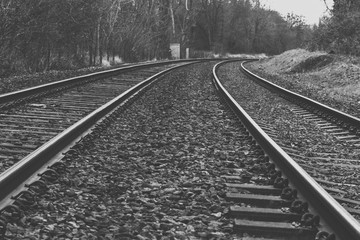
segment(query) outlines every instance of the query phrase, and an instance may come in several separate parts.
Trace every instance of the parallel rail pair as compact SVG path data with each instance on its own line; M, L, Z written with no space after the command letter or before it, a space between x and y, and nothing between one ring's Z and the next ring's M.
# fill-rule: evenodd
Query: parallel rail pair
M18 208L16 202L31 200L31 190L35 185L35 188L42 188L44 178L55 174L52 168L63 156L62 154L69 149L102 122L106 121L106 117L113 111L134 96L140 92L161 76L180 66L177 66L158 73L134 86L123 93L76 123L31 153L8 169L4 172L0 174L0 213L6 212L6 215L18 215ZM48 94L55 90L60 92L65 89L101 79L117 75L121 73L149 67L179 63L191 64L197 60L189 61L176 61L146 64L124 67L120 68L68 79L6 94L0 96L0 106L6 109L15 107L19 104L30 100L31 99L38 98ZM0 233L5 231L5 221L0 218Z
M221 84L216 72L219 67L226 62L223 62L216 65L213 70L214 80L214 84L228 105L238 117L247 129L253 138L260 146L265 153L276 165L290 181L290 182L310 204L322 218L322 219L336 234L339 239L360 239L360 224L312 178L280 147L266 134L232 97ZM341 121L347 127L353 131L356 131L360 125L360 119L358 119L305 97L287 90L276 85L254 74L245 68L243 62L241 65L246 74L261 85L271 90L288 99L295 99L295 101L300 102L302 106L306 105L318 113L322 113L327 115L331 115L334 121Z
M251 135L257 142L267 155L285 174L301 193L320 214L331 227L340 239L360 239L360 232L359 223L355 220L303 170L278 146L273 142L224 89L216 75L216 69L222 64L218 64L214 69L214 84L227 103L246 127ZM41 178L40 172L46 172L49 166L61 158L61 152L70 148L70 146L81 139L90 129L101 121L123 102L153 81L157 77L173 69L171 69L155 75L154 78L150 78L130 89L77 123L53 139L31 154L0 176L0 207L3 207L17 200L9 196L19 195L25 183L31 183L36 181ZM37 87L28 91L30 92L22 91L16 92L17 96L8 94L4 97L5 101L16 101L20 98L28 98L32 96L31 91L40 91ZM116 74L117 70L103 72L103 75L91 74L86 76L83 80L89 78L101 78ZM64 84L68 80L64 80L58 84ZM75 81L81 81L77 77Z

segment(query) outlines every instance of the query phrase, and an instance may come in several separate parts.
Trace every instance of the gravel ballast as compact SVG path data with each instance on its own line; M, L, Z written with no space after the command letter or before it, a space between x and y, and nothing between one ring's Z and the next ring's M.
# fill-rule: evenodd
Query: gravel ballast
M258 85L244 75L240 70L240 61L222 66L219 71L219 75L224 86L240 105L254 118L268 124L272 125L275 129L279 131L280 137L285 144L295 146L301 149L310 155L313 152L318 152L327 151L333 153L343 154L342 157L347 157L352 152L342 152L345 146L351 146L343 142L337 141L335 137L324 133L324 131L317 127L311 122L299 117L291 111L292 104L277 95ZM330 146L328 149L324 149L323 144Z
M349 143L337 140L335 137L321 129L313 122L303 119L291 111L293 104L283 99L271 92L258 85L243 75L240 69L240 61L235 63L227 64L219 68L219 75L225 87L240 105L259 123L270 125L276 131L279 140L277 143L287 147L297 149L299 155L303 156L303 161L297 160L299 164L305 165L309 168L305 168L311 176L319 178L328 181L339 183L336 187L347 193L340 196L356 200L360 200L359 189L360 182L358 178L359 170L357 167L360 162L353 161L350 165L340 159L351 159L358 160L360 152L358 148ZM321 160L311 161L307 158L318 156L324 158ZM339 164L333 167L332 164Z
M228 208L233 203L225 201L225 180L220 176L234 173L237 169L251 173L254 169L255 155L251 146L242 142L243 134L239 129L240 123L234 117L220 102L211 83L211 70L214 63L204 63L178 70L164 77L120 114L107 128L97 131L94 138L87 138L62 160L67 168L57 180L48 185L49 189L43 196L37 196L36 204L27 208L20 220L7 225L6 239L97 239L252 239L246 234L239 236L233 232L233 220L228 217ZM274 125L284 145L293 146L303 150L304 156L311 156L316 152L338 153L342 157L353 158L353 152L346 150L346 146L322 131L310 122L294 117L287 102L241 76L238 63L232 63L220 68L220 77L225 86L236 99L256 121ZM332 180L353 181L355 178L342 168L337 172L325 173L318 164L312 174ZM359 187L343 185L344 189L356 199Z
M75 152L63 159L67 169L55 182L49 185L49 189L43 196L39 196L35 205L25 211L20 222L7 225L6 239L16 239L26 236L31 239L236 239L236 235L232 233L233 224L231 219L227 218L229 203L224 200L224 181L220 176L229 172L223 164L231 160L231 167L248 168L246 155L251 155L251 147L243 144L239 139L239 123L221 104L211 83L211 73L212 63L205 63L179 70L166 76L124 111L117 118L108 128L101 131L93 141L87 140L77 147Z

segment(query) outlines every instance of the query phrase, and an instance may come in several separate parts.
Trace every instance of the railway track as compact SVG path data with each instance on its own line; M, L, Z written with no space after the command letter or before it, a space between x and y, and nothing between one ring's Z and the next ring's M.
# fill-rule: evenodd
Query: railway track
M84 77L70 79L57 82L0 96L0 125L2 130L0 134L0 160L2 160L0 167L0 173L7 169L15 163L84 117L116 96L147 78L171 66L168 65L152 66L146 68L130 67L115 71L114 70L106 71L100 74L90 74ZM119 73L114 76L114 71Z
M0 96L2 114L0 120L2 125L0 151L1 156L0 193L0 203L1 213L12 216L18 214L20 210L17 205L11 205L11 203L25 201L34 196L29 189L41 190L47 176L53 177L54 171L43 165L52 159L55 164L61 156L60 149L69 149L73 141L79 141L83 135L110 111L120 103L128 101L156 78L185 63L180 62L167 64L157 64L143 65L112 70L86 75L6 94ZM0 229L4 232L4 220L0 218ZM128 71L137 71L131 73Z
M155 237L155 234L170 234L173 228L178 230L173 234L185 233L198 238L217 238L244 237L251 239L297 239L336 239L356 239L360 236L357 222L292 160L249 116L232 98L221 85L216 73L218 65L214 69L214 84L222 99L232 110L233 114L223 106L206 78L200 76L196 83L181 76L174 80L169 80L151 93L138 104L134 101L133 108L139 109L139 113L128 112L130 121L123 123L115 103L122 101L133 91L129 91L107 104L111 109L97 117L97 113L105 111L105 106L80 121L8 170L0 176L0 189L7 192L2 201L1 220L4 235L7 222L19 215L19 208L33 204L32 197L35 193L44 191L45 182L55 181L59 174L66 173L66 167L77 168L82 165L81 158L92 158L94 162L86 160L92 170L103 170L107 173L121 171L123 176L130 172L128 180L132 183L125 187L127 191L120 190L124 194L115 198L124 206L135 204L134 210L118 208L119 212L125 211L123 216L130 222L129 232L117 233L116 237L132 237L131 233L136 233L138 238ZM103 157L94 157L95 152L103 148L105 137L99 137L111 122L115 127L108 132L119 132L107 142L116 141L116 149L106 152L122 152L119 162L127 161L128 156L136 160L132 166L144 165L145 168L134 169L126 162L116 165L114 170L104 164ZM136 225L134 220L161 210L159 214L151 218L152 225L147 220L140 226L148 231L154 231L151 235L138 229L134 230L130 225ZM198 230L199 221L206 221L213 232ZM77 195L76 187L64 184L66 194ZM163 216L163 208L172 202L173 207L169 209L171 218ZM172 173L165 178L159 179L159 175L169 172L169 167ZM28 174L29 168L37 168L36 174ZM199 201L205 206L194 206L194 201ZM15 179L20 175L28 175L20 181ZM25 183L26 190L15 187ZM90 142L94 142L94 149L88 149ZM139 126L131 127L130 122L135 122ZM68 149L64 156L57 153ZM192 77L197 76L197 71L192 70ZM16 182L11 188L7 185L12 181ZM91 131L87 130L94 125L98 126ZM73 227L79 225L71 219ZM206 195L214 202L206 201ZM178 212L181 216L174 216L174 212ZM98 122L106 114L107 118ZM44 217L49 214L49 206ZM71 149L69 142L75 145ZM116 170L120 164L122 170ZM34 161L39 166L33 167ZM129 190L135 185L134 191ZM140 145L134 144L134 139ZM155 204L161 204L159 209ZM84 137L87 132L92 133Z
M297 105L293 109L293 111L305 118L314 122L321 128L335 136L338 139L352 144L357 147L360 146L360 119L330 107L308 98L285 89L262 78L246 69L243 62L241 65L243 71L249 76L268 89L275 92L285 99Z
M281 148L276 144L278 153L271 153L272 150L263 145L259 139L263 137L263 133L267 132L266 136L279 143L281 143L280 138L277 134L276 129L273 129L271 124L267 123L261 119L261 115L255 115L255 119L264 130L260 129L253 129L254 133L251 133L252 138L256 139L256 140L269 158L281 169L286 168L283 173L271 169L270 174L271 181L267 179L265 182L269 182L274 183L274 186L257 186L260 185L264 185L264 181L262 183L252 184L249 187L248 184L242 184L238 187L243 191L245 190L246 194L233 193L229 193L230 196L236 196L236 195L244 197L239 201L245 203L259 201L259 204L266 199L269 207L276 199L272 197L268 198L258 193L265 193L275 195L275 190L274 188L286 189L285 193L293 198L295 197L291 195L291 190L286 188L287 180L285 186L283 185L284 179L288 179L297 190L305 197L306 201L309 201L310 205L315 206L315 211L326 217L322 217L338 234L342 232L341 228L347 228L343 226L335 230L339 225L344 224L352 227L354 235L340 238L348 239L356 239L360 229L359 223L334 200L323 189L303 170L295 162L286 152L294 153L284 146L282 144ZM243 219L238 221L241 229L249 228L255 231L267 231L261 228L273 229L277 226L285 227L285 225L271 222L271 217L269 225L265 222L248 221L250 219L263 221L267 219L266 215L270 216L270 212L273 214L272 218L279 220L280 216L275 217L280 212L284 213L283 209L274 210L267 208L253 209L244 207L246 208L241 209L243 212L239 214ZM246 112L234 101L229 103L235 111L244 112L243 123L247 121L250 126L252 118L246 119ZM284 193L277 189L277 195L276 200L279 200ZM290 214L285 222L290 222L293 216ZM336 223L331 222L334 217L340 221ZM268 211L269 213L259 217L260 214ZM329 235L328 239L332 239L335 236ZM276 187L278 181L280 181L281 185ZM237 180L244 182L244 179L240 180L237 176ZM340 193L334 189L333 193ZM337 216L328 216L335 213ZM250 175L248 178L252 179L254 177ZM261 82L260 85L264 86L265 84ZM251 73L246 70L247 75ZM258 194L252 196L253 192ZM276 91L272 87L271 91ZM301 204L296 201L296 205ZM235 185L230 185L230 187L237 186ZM292 229L291 225L287 228ZM282 174L286 176L281 178ZM319 203L322 201L326 201L323 203ZM278 208L282 206L280 203ZM319 225L318 221L315 225ZM330 213L333 209L335 211ZM273 156L270 154L276 154ZM233 209L239 209L234 207ZM247 200L252 198L252 200Z
M360 121L359 119L331 108L307 98L292 93L280 88L278 88L274 85L271 90L276 94L278 94L289 102L289 108L296 116L301 118L310 123L327 134L333 137L333 145L337 144L339 147L332 152L330 147L324 145L324 149L330 149L327 151L312 150L305 156L304 150L281 142L274 129L269 128L273 133L273 138L277 140L283 149L314 177L319 184L325 189L354 216L359 219L360 215L359 206L360 208L360 200L354 192L358 192L360 187L357 178L359 163L359 154L358 145L359 139L357 127ZM264 85L266 80L262 79L255 75L251 75L263 83ZM247 74L251 74L246 68ZM266 82L266 85L271 83Z

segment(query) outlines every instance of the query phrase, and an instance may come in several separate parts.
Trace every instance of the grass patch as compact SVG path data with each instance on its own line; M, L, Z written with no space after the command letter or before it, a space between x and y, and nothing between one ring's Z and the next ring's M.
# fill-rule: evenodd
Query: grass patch
M331 63L334 59L331 55L320 55L318 56L311 56L303 61L302 61L293 67L290 71L292 73L299 73L311 71L316 70L320 68L324 67Z

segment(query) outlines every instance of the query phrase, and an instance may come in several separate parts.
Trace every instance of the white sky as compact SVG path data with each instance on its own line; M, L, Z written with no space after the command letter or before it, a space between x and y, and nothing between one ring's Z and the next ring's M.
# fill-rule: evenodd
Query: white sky
M293 13L299 15L305 16L305 21L309 24L318 24L319 18L323 16L326 11L326 7L323 0L260 0L263 4L273 10L277 11L281 14L285 16L289 13ZM326 0L328 6L331 10L333 4L333 0Z

